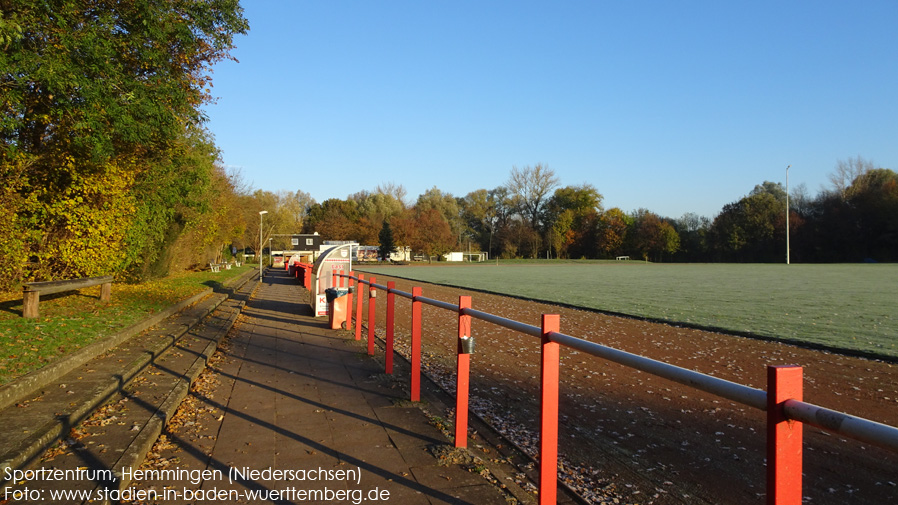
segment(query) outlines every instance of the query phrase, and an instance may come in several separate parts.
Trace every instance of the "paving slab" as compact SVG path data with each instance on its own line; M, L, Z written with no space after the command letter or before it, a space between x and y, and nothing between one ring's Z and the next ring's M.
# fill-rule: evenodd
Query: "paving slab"
M251 492L282 492L277 503L300 503L304 496L314 502L354 502L356 498L406 504L453 503L457 504L516 503L515 497L462 464L443 465L427 448L452 443L429 421L425 411L407 401L408 392L399 379L383 374L382 364L366 355L366 349L346 331L328 329L325 319L311 317L307 292L285 275L271 271L244 309L242 321L229 338L224 359L209 370L218 377L218 387L207 393L214 398L204 404L221 412L212 443L202 448L184 436L162 455L178 460L178 468L189 470L239 468L257 472L253 478L236 483L211 479L198 486L202 490L235 489L245 503L254 503ZM159 482L134 483L139 488L161 487ZM206 451L208 458L181 457ZM187 500L171 500L164 503L191 503Z

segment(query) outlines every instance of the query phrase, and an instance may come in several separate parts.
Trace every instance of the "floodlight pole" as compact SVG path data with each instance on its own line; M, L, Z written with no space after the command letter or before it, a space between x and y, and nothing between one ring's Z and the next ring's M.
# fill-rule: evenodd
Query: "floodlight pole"
M789 169L791 165L786 166L786 264L789 265L790 263L790 236L789 215L790 211L789 206Z
M260 245L258 253L259 253L260 279L259 277L260 284L262 281L262 271L263 267L262 262L263 235L263 216L268 213L267 209L259 212L260 218Z

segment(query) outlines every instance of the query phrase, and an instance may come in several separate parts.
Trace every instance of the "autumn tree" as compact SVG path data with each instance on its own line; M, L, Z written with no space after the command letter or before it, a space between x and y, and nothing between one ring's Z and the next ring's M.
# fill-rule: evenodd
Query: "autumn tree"
M461 214L458 201L455 197L448 193L443 192L434 186L426 191L418 197L415 207L418 212L422 212L428 209L436 210L449 226L452 234L455 238L454 245L458 242L463 232L464 224Z
M631 238L634 249L645 259L655 261L661 261L664 254L672 254L679 249L680 241L679 235L671 224L656 214L645 209L640 209L634 213Z
M423 253L430 261L433 256L439 256L451 251L456 242L456 238L453 233L449 224L438 210L431 208L416 209L414 224L414 230L410 244L413 250Z
M834 189L840 196L845 197L848 189L856 180L867 172L875 168L874 163L860 156L853 157L855 158L850 157L844 160L838 160L833 170L828 177Z
M311 205L304 227L304 233L310 233L316 232L330 240L356 240L358 212L358 204L352 200L329 199L319 204Z
M845 192L851 217L857 231L856 240L864 258L892 261L898 260L898 175L890 169L870 169L856 178Z
M585 184L578 186L568 186L556 189L553 195L545 205L542 220L547 226L547 241L558 257L567 257L569 250L573 250L581 255L586 255L585 242L594 235L593 227L595 222L593 218L601 209L602 196L593 185Z
M405 205L390 193L378 192L373 193L363 192L349 197L357 202L358 216L356 238L361 244L372 244L377 242L379 232L384 221L388 221L403 211Z
M621 255L625 241L627 238L629 227L632 223L632 218L619 208L615 207L607 210L601 216L599 220L597 234L597 248L602 255L609 257Z
M3 201L14 203L13 234L23 238L13 251L0 249L0 262L19 265L0 281L5 285L15 279L66 277L129 271L137 276L166 271L163 258L171 255L170 248L198 215L207 212L217 153L209 137L200 127L205 118L200 106L208 101L209 67L229 55L234 36L249 29L237 0L116 2L95 0L82 2L9 0L3 2L0 32L0 185L15 188L19 197L6 194Z

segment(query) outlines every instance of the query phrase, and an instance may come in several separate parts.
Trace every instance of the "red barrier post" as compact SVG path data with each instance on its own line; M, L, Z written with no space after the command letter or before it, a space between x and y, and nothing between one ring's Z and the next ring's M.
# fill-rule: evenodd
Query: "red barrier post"
M376 280L375 277L370 277L368 307L368 330L367 334L368 336L367 347L368 355L373 356L374 354L375 338L375 331L376 300L377 292L374 286Z
M556 504L557 486L558 434L559 387L559 344L550 341L548 335L552 332L558 332L560 328L560 315L542 314L541 360L541 399L540 403L541 417L540 430L539 501L540 505Z
M394 330L395 294L391 291L395 289L395 281L388 281L386 325L385 346L385 374L393 374Z
M332 272L332 274L331 287L336 288L337 286L338 280L338 276L336 272Z
M420 401L421 363L421 316L422 303L415 298L422 296L422 288L418 287L412 287L412 318L411 341L411 376L410 380L411 386L411 391L410 400L414 402Z
M459 305L457 344L457 366L455 428L455 448L467 448L467 429L468 425L470 354L463 351L462 339L467 339L471 337L471 317L461 314L462 309L471 307L471 296L459 296Z
M352 277L350 271L350 277L348 277L348 287L349 291L347 295L347 309L346 328L347 332L352 330L353 310L354 305L353 305L354 278Z
M358 273L358 288L359 294L357 298L356 317L355 325L356 324L355 340L361 340L361 326L363 306L363 294L362 289L364 277L364 274Z
M799 366L768 366L767 371L767 505L800 505L802 501L802 452L803 424L797 421L787 419L782 405L786 400L793 399L799 401L803 401L803 369Z

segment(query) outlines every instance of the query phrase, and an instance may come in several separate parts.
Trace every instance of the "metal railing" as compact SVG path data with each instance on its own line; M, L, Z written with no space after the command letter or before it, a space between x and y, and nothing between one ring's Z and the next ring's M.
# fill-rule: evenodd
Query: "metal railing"
M421 305L426 304L458 314L458 329L455 424L455 447L467 447L469 356L462 341L471 336L471 320L476 319L541 339L539 504L555 504L557 490L558 430L559 349L561 345L767 412L767 504L800 505L802 501L802 445L804 424L898 452L898 428L802 402L802 366L767 366L767 391L743 385L564 334L559 331L560 319L558 315L544 314L539 327L472 309L470 296L461 296L456 304L424 297L420 287L413 288L411 293L397 290L393 281L384 286L360 273L356 275L334 274L333 286L342 285L347 278L349 287L368 285L368 355L374 355L374 333L377 290L387 292L385 348L385 373L393 372L395 295L412 301L410 401L420 401L421 361ZM360 340L364 297L360 289L356 297L355 339ZM346 330L352 330L352 298L350 298Z

